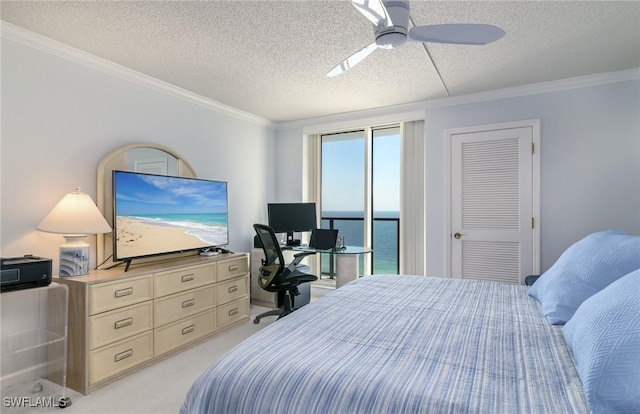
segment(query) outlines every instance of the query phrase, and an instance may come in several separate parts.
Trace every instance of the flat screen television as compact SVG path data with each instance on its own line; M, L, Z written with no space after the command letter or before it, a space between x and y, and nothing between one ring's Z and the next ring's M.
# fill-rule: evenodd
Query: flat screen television
M313 201L308 203L270 203L267 205L268 209L268 216L269 226L273 229L275 233L287 233L287 245L296 245L300 244L300 240L294 239L294 232L301 232L310 231L317 228L316 211L316 205Z
M113 226L114 230L113 239L114 261L127 261L127 268L132 259L196 250L206 250L228 244L228 191L226 182L191 178L159 175L125 171L113 171Z

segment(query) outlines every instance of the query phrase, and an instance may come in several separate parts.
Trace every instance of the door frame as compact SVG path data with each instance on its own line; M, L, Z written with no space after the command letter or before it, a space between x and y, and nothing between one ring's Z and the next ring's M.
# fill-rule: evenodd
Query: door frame
M540 229L541 225L540 212L540 156L541 152L540 137L540 119L529 119L516 121L447 129L445 131L445 147L444 170L445 185L444 198L444 217L445 221L444 252L445 273L446 277L452 278L451 253L451 240L452 236L451 219L451 195L451 143L452 135L468 133L485 132L489 131L528 127L532 128L532 142L533 146L532 173L532 196L533 204L532 208L534 224L533 229L533 260L534 274L540 274Z

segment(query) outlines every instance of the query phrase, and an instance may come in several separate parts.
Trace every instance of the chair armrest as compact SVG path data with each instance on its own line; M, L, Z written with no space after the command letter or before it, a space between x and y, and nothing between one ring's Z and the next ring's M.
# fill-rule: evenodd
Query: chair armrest
M525 277L524 281L526 286L532 286L535 282L540 276L541 275L530 275Z
M294 262L300 263L299 262L305 257L311 255L315 255L316 253L317 252L309 251L307 252L301 252L294 255Z
M294 260L285 267L290 271L291 271L295 270L301 261L307 256L315 254L315 252L301 252L294 255Z

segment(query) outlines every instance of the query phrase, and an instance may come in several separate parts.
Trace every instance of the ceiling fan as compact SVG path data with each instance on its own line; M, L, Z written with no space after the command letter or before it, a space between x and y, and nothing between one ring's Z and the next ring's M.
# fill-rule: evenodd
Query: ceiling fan
M328 77L340 75L363 60L378 48L391 49L402 46L406 41L457 44L474 45L484 45L500 39L505 35L504 30L495 26L483 24L444 24L419 26L409 29L409 14L410 8L408 0L351 0L352 4L369 20L375 25L375 38L374 42L364 47L336 66L327 73Z

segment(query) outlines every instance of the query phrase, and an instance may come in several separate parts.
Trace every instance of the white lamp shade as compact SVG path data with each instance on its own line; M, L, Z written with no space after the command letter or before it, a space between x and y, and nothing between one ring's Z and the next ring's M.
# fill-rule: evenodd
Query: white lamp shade
M112 230L89 195L82 193L78 187L75 192L67 194L40 223L37 227L38 230L46 232L67 235L77 235L100 234L109 232Z

